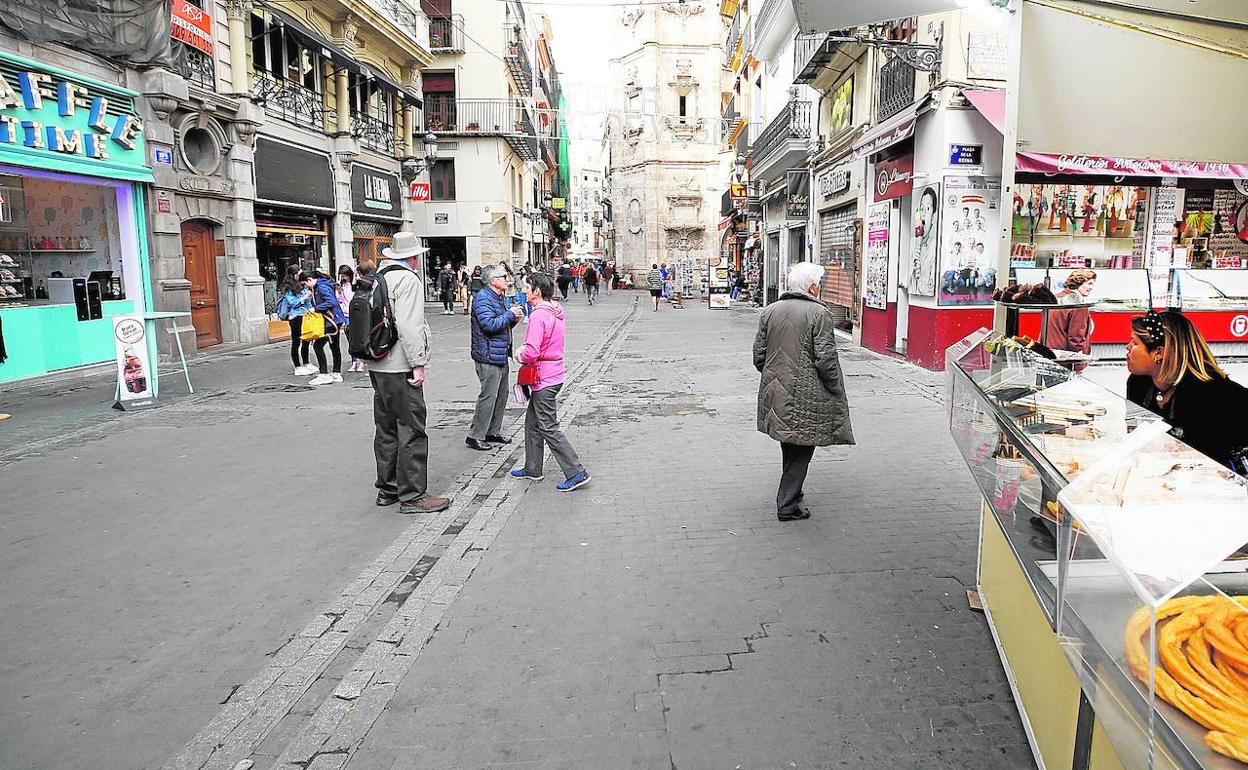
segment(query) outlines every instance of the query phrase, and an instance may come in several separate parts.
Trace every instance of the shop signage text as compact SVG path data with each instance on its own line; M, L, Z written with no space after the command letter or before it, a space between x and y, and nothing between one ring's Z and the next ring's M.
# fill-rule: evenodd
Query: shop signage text
M735 200L738 199L745 199L747 196L747 185L739 183L730 184L730 197Z
M856 146L856 157L865 157L876 153L913 136L918 121L912 118L899 125L893 130L876 137L862 144Z
M212 21L209 15L201 8L189 0L172 0L172 38L189 45L207 55L213 55Z
M172 165L172 151L168 149L156 149L154 154L157 163L165 165Z
M983 145L949 144L949 165L954 166L983 166Z
M143 130L143 123L137 116L128 114L108 115L109 99L92 88L74 81L55 77L51 73L29 70L18 72L14 80L0 73L0 144L15 144L34 150L42 150L100 160L108 160L110 147L114 145L126 151L135 151Z
M1248 316L1240 314L1235 316L1230 323L1230 332L1234 337L1241 338L1248 335Z
M449 224L449 213L434 213L434 224Z
M399 177L392 173L371 169L356 163L352 168L352 210L357 213L397 220L401 218Z
M821 176L819 180L820 192L824 198L828 198L848 190L851 183L851 172L849 166L843 166L831 170Z
M431 200L430 183L413 182L410 186L409 191L409 196L412 201L423 202Z
M1189 177L1221 179L1248 179L1248 163L1232 163L1164 160L1025 152L1018 152L1017 157L1017 170L1041 173L1098 174Z
M791 170L787 172L786 181L786 218L790 220L806 220L809 215L809 175L805 169L800 170Z
M914 159L912 154L907 154L896 159L877 162L875 166L874 200L879 201L902 197L910 194L913 189L913 165Z

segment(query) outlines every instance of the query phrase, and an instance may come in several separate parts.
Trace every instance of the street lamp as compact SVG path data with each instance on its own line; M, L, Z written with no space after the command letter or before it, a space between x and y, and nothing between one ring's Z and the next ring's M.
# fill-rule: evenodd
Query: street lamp
M542 203L544 208L548 209L552 206L553 200L551 193L548 191L544 191L542 198Z
M414 181L419 175L432 166L437 157L438 147L438 139L434 133L430 132L425 134L423 139L424 157L407 156L401 159L401 172L403 180L407 183Z
M742 155L738 155L734 162L734 177L738 183L744 179L746 166L746 158Z

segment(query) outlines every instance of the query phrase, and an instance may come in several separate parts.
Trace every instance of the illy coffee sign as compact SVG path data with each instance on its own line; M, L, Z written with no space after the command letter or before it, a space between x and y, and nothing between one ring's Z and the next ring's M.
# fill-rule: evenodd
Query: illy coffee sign
M819 182L820 192L823 198L829 198L844 192L850 188L851 180L851 173L849 167L839 167L821 175Z
M875 201L887 200L901 197L911 194L913 187L913 154L908 154L897 158L885 161L880 161L875 164L873 193Z

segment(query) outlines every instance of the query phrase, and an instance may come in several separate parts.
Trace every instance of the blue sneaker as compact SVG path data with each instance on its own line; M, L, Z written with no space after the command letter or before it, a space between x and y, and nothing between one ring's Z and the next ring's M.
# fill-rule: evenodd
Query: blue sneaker
M556 486L557 491L564 492L569 492L587 484L591 481L591 477L587 471L583 471L561 483Z
M528 475L525 470L521 468L522 469L514 469L509 473L513 478L522 479L528 479L532 481L540 481L545 477L542 475Z

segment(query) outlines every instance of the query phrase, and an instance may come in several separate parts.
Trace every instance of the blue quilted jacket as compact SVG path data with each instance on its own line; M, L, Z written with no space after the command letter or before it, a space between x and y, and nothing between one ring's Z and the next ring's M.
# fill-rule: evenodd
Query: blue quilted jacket
M487 286L482 289L473 297L471 327L471 356L474 361L496 365L506 364L511 355L512 351L511 329L519 320L504 307L503 299Z

